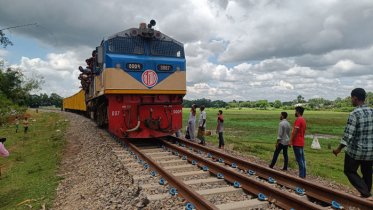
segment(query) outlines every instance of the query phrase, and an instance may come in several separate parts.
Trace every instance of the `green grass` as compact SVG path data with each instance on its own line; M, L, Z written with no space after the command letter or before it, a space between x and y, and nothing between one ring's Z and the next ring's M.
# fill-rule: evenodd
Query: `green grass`
M64 147L66 143L64 136L64 132L69 124L61 114L40 112L37 114L30 110L31 117L37 121L29 120L30 124L28 133L24 135L23 131L22 120L20 120L20 128L17 134L15 132L15 126L11 124L4 127L0 127L0 136L7 138L5 145L11 155L7 158L0 157L2 173L0 181L0 205L1 209L29 209L29 204L35 209L41 209L44 203L47 208L51 204L56 193L56 189L58 185L58 181L64 178L56 176L61 159ZM28 202L17 207L16 205L28 199L33 199L36 201Z
M242 153L256 156L269 163L272 159L275 148L275 144L277 136L279 120L279 115L284 110L280 110L230 109L228 110L222 109L224 118L224 136L226 147ZM313 139L306 137L305 156L307 167L307 173L317 175L336 182L351 186L343 172L344 156L343 152L336 157L332 154L332 150L340 144L340 138L330 139L318 139L323 150L314 150L310 148ZM319 134L326 134L339 136L342 137L349 113L343 112L321 111L305 111L304 116L307 123L306 135ZM206 109L207 117L207 130L213 131L213 136L206 136L206 140L218 145L218 137L215 133L217 122L217 115L218 109ZM293 150L289 148L289 168L298 169ZM293 126L295 119L295 110L287 110L289 123ZM187 125L190 109L183 109L183 125ZM276 164L282 166L284 161L281 153ZM328 143L331 143L331 150L328 150ZM200 111L197 111L197 122L199 115ZM183 130L185 134L185 126Z

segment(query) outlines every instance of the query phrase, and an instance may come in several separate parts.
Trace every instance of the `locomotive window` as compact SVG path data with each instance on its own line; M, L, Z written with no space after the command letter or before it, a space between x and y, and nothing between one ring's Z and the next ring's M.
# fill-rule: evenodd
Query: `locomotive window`
M144 54L145 52L144 41L142 38L138 37L120 37L118 36L108 40L108 50L113 53L135 54Z
M184 57L184 50L183 45L175 41L171 41L159 40L155 38L151 40L150 45L150 50L152 55L158 56L177 57Z

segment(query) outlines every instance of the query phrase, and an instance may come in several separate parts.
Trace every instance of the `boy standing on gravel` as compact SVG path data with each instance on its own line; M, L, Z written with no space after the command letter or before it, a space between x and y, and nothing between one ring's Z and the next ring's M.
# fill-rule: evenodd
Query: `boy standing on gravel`
M351 93L351 101L353 106L356 107L349 115L343 137L339 146L332 151L337 156L345 146L346 147L345 151L344 172L352 185L360 192L362 197L373 202L373 198L371 193L372 185L372 176L373 154L373 109L364 103L366 96L365 90L361 88L356 88ZM361 178L357 172L359 167L363 176Z
M306 163L304 155L304 151L305 141L304 136L306 128L306 122L303 117L304 108L300 106L299 106L295 108L295 117L297 117L293 127L293 130L291 138L288 144L289 147L293 146L293 150L295 155L296 161L298 162L299 170L299 177L305 179L306 179Z
M276 150L275 150L271 164L268 167L273 168L281 151L282 150L283 150L284 162L284 166L282 170L287 172L288 158L288 145L290 134L290 123L286 120L287 116L287 112L281 112L280 117L281 123L280 121L279 127L276 145Z
M223 115L222 117L223 112L224 111L220 110L219 109L218 114L217 126L216 133L220 134L219 135L219 149L224 149L224 140L223 136L224 124L224 120Z

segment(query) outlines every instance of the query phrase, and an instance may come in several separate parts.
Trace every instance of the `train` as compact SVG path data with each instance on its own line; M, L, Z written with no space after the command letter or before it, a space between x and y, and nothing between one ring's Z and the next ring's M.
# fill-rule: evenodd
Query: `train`
M81 90L75 95L64 98L63 105L65 111L78 112L83 113L95 121L101 126L105 127L112 133L120 138L152 138L172 135L182 127L182 105L183 99L186 94L186 61L184 47L182 43L153 28L157 22L151 20L149 24L140 23L139 28L131 28L104 38L96 49L94 59L93 72L95 76L91 78L89 86L86 90Z

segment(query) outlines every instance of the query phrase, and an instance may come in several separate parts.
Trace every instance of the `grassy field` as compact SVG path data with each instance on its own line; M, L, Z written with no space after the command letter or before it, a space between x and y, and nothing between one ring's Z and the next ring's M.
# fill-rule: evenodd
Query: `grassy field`
M59 179L64 178L56 176L65 143L64 132L68 125L63 116L55 113L51 113L41 112L37 113L30 111L31 116L28 134L23 133L22 119L20 122L20 128L17 134L15 132L15 126L11 124L4 127L0 127L0 137L6 137L5 146L11 154L8 158L0 157L2 175L0 179L0 209L30 209L31 206L34 209L42 209L44 205L47 209L52 202L55 195ZM18 204L29 199L32 200L16 207Z
M282 110L266 110L244 109L240 110L236 109L231 109L227 110L223 109L224 125L225 128L224 136L226 147L247 154L256 156L270 163L272 159L278 130L279 116ZM340 142L340 138L326 139L318 139L323 150L314 150L310 148L313 138L306 138L305 155L307 166L307 173L317 175L341 183L351 186L343 172L344 158L344 152L340 153L337 158L332 154L332 150L328 150L328 143L331 143L332 149L338 146ZM321 134L326 134L338 136L342 137L349 113L345 112L341 113L329 111L305 111L304 116L307 123L306 135ZM213 136L206 136L206 141L212 142L218 146L218 137L215 133L218 109L206 109L207 117L207 130L213 131ZM289 168L298 169L292 148L289 151ZM287 110L289 123L293 126L295 119L295 110ZM190 109L183 109L183 125L187 125ZM284 161L281 153L276 164L282 166ZM197 111L197 122L200 113L201 112ZM182 131L185 133L185 126Z

